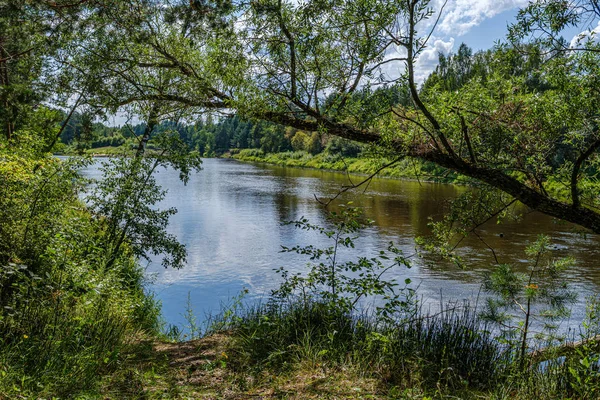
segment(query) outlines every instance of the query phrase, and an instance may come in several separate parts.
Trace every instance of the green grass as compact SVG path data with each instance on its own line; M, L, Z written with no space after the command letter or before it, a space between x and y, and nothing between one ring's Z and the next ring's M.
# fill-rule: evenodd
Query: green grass
M131 153L132 150L124 146L115 147L109 146L103 147L93 148L86 150L86 154L91 155L100 156L104 156L121 155L128 152Z
M111 268L106 267L105 258L103 219L94 217L77 198L77 166L51 158L31 158L8 154L0 168L0 398L71 398L80 394L98 391L102 377L120 368L121 356L129 341L142 332L148 335L160 332L160 306L145 291L144 269L137 263L130 249L125 247Z
M556 358L543 364L533 363L523 368L511 349L496 340L489 327L469 305L448 307L434 316L418 312L411 317L393 324L383 325L368 315L346 315L320 301L295 299L283 304L272 303L251 306L234 318L229 326L231 336L227 346L227 370L249 382L257 382L266 376L283 378L307 376L316 370L327 371L341 382L348 379L362 382L371 392L362 394L374 398L391 398L532 399L593 399L598 398L600 386L598 367L585 360L598 360L596 350L586 348L566 359Z
M88 398L92 399L189 398L389 398L412 399L436 398L493 399L595 399L600 397L599 352L596 346L583 346L562 359L556 356L543 364L516 362L514 350L497 341L486 323L470 307L448 307L433 316L416 309L396 321L383 323L368 313L351 314L318 298L288 296L284 301L274 301L243 308L237 300L214 321L212 334L200 340L176 343L162 341L159 304L144 289L144 272L126 245L114 263L106 269L103 219L92 216L76 198L76 177L55 159L31 159L7 153L0 170L0 398ZM326 153L314 156L299 151L270 156L255 150L241 151L238 155L257 161L313 168L337 169L370 174L380 165L369 159L342 160ZM404 163L385 172L391 175L407 173L408 166ZM431 166L420 165L423 172Z
M129 340L142 332L149 334L157 332L159 311L156 303L143 292L143 271L133 262L129 265L122 265L111 272L90 271L85 268L69 268L57 273L50 271L42 278L25 270L0 278L3 286L9 283L17 289L4 304L6 308L2 314L0 328L0 397L57 397L66 398L79 393L95 392L101 377L119 369L121 356Z
M265 153L259 149L244 149L237 152L232 152L231 157L240 161L266 163L279 166L307 168L340 171L345 171L356 174L371 175L383 166L391 162L391 159L362 157L356 158L345 158L325 152L313 155L303 151L276 153ZM414 160L405 159L392 166L384 169L377 176L402 179L417 179L425 181L467 183L468 179L430 163L425 163Z
M143 334L132 337L121 346L113 368L98 369L98 379L94 386L86 389L66 388L64 392L16 391L4 394L7 398L22 397L48 398L52 395L63 398L108 399L218 399L222 398L303 399L501 399L597 399L599 386L597 369L584 367L580 357L522 369L513 364L510 353L494 339L472 309L451 307L435 315L417 314L401 323L381 326L366 315L350 316L334 311L324 303L316 301L294 301L283 305L255 305L238 311L238 315L226 317L227 331L220 333L213 332L200 339L184 342L168 342Z
M417 389L421 392L436 388L440 388L449 393L459 392L466 388L470 390L484 390L493 388L502 372L506 356L500 344L488 333L485 325L467 308L460 311L448 311L435 316L417 315L398 324L382 326L367 315L353 316L341 313L318 301L296 301L283 305L271 305L252 307L234 324L230 352L235 362L231 366L234 370L257 374L264 370L275 371L293 371L301 364L322 365L339 370L350 369L365 377L378 380L385 391L403 389Z
M198 340L172 343L146 339L140 340L131 345L123 355L123 363L121 368L113 373L104 377L100 392L85 397L92 399L244 399L250 398L271 399L321 399L325 398L348 399L383 399L388 398L380 389L376 380L362 377L354 371L333 369L320 365L299 364L295 370L271 372L264 369L259 376L235 371L231 366L235 359L235 355L229 352L232 339L231 334L213 334Z

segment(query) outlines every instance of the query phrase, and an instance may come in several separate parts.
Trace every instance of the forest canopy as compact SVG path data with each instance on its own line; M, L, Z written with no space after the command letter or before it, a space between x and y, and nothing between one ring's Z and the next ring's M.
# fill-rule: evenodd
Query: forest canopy
M573 259L556 257L545 235L527 247L527 274L499 262L494 251L474 229L524 210L518 204L600 234L600 42L597 38L600 15L598 1L535 0L520 10L505 40L488 50L475 52L464 43L451 53L439 54L437 67L427 74L417 68L447 10L439 0L0 0L0 398L109 398L182 397L181 383L213 378L231 398L233 386L257 396L252 384L274 383L296 366L313 368L302 372L313 397L323 382L317 374L342 374L352 396L363 396L352 377L373 378L377 392L386 391L386 397L425 398L467 393L477 398L597 398L600 300L589 298L578 343L556 332L576 298L566 283ZM168 228L175 208L163 208L166 191L158 184L156 173L166 168L176 172L184 185L201 167L201 157L285 152L291 158L311 158L338 164L354 157L372 173L409 164L474 185L474 190L461 190L443 219L430 220L431 238L414 238L419 248L436 251L461 265L453 250L472 232L492 251L497 265L485 280L485 311L453 302L434 314L426 313L406 277L403 284L383 275L394 267L410 267L418 252L408 257L392 243L370 259L366 248L356 261L341 261L336 251L355 248L354 240L366 225L359 210L347 204L328 214L327 227L315 225L304 218L289 224L320 236L330 247L291 245L282 251L310 257L306 273L278 268L281 284L265 302L238 314L241 296L212 323L213 332L224 332L233 345L227 348L172 344L165 339L183 339L177 325L164 330L158 301L147 291L148 277L142 263L161 257L164 268L181 268L187 264L186 248ZM93 163L89 157L54 157L63 150L82 155L94 148L119 154L93 166L102 179L85 178L83 170ZM370 295L383 301L373 314L359 307ZM177 363L156 345L159 340L185 360ZM199 333L189 304L190 337ZM566 27L582 33L569 40L560 36ZM543 342L550 347L534 352L530 344ZM533 333L534 319L544 324L541 332ZM268 388L270 395L290 394L289 386L282 392ZM111 122L116 116L127 122L118 126ZM488 322L501 329L498 338Z
M6 33L3 38L2 124L6 140L13 140L16 131L33 130L46 137L46 152L54 145L60 126L56 112L40 104L58 106L96 118L118 113L131 115L146 123L150 132L163 120L194 120L208 112L236 116L245 120L266 121L305 132L331 135L374 146L391 159L412 158L436 164L472 178L500 194L500 202L490 206L491 215L516 199L531 208L600 233L598 185L598 64L599 48L591 29L600 16L595 2L537 1L521 10L506 42L489 51L474 54L464 45L453 55L440 55L438 68L423 82L416 81L415 67L443 10L434 10L426 0L305 1L262 0L254 1L84 1L5 2L2 12ZM584 34L569 42L559 36L564 27L579 27ZM292 143L274 143L285 129L274 128L270 147L284 149ZM213 144L222 149L231 143Z

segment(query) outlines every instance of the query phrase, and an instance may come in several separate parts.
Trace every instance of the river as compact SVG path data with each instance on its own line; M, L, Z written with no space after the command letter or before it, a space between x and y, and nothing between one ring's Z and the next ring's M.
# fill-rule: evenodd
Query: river
M325 212L315 198L333 197L349 180L343 173L248 164L226 159L206 159L200 172L194 173L186 187L179 181L177 172L163 169L157 173L157 181L169 192L160 207L175 207L179 212L170 220L169 231L188 247L187 267L179 270L161 268L159 258L146 265L153 283L149 286L161 303L165 322L185 328L186 322L184 315L188 301L200 322L216 312L244 289L248 289L247 301L263 300L280 281L273 269L286 266L291 272L304 270L308 260L303 256L280 252L282 246L315 244L324 247L330 245L314 232L307 232L281 223L305 217L315 224L324 224ZM442 301L469 299L473 303L480 292L482 278L492 267L494 259L489 249L474 236L462 242L460 250L468 268L463 269L435 258L415 256L415 237L429 234L428 217L439 218L450 200L469 188L462 186L375 178L365 190L356 190L340 196L338 203L353 201L353 205L364 209L365 215L376 223L361 234L353 254L345 253L344 258L376 253L393 241L411 260L412 268L396 267L387 277L402 280L410 278L424 304L435 307ZM574 306L572 318L561 327L575 326L581 321L587 296L598 292L600 284L600 241L596 238L586 238L577 233L572 225L559 223L539 213L525 213L521 222L489 223L477 231L496 252L500 262L526 267L525 247L541 233L551 236L556 256L574 256L578 265L567 273L568 278L578 294L578 303ZM87 175L98 176L97 163L85 171Z

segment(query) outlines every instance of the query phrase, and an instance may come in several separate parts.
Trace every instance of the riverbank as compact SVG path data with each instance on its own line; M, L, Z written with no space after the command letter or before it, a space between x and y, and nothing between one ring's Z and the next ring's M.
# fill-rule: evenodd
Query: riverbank
M392 160L384 158L360 157L345 157L325 152L314 155L304 151L300 151L276 153L266 153L259 149L233 149L220 157L225 158L231 158L239 161L261 163L286 167L301 168L351 173L357 175L369 176L376 173L378 177L395 179L416 180L426 182L453 183L461 184L468 183L470 179L432 164L409 159L405 159L386 167ZM108 146L84 150L85 154L96 158L120 156L128 151L121 146L117 147ZM60 155L79 155L72 151L63 153Z
M121 156L125 154L134 154L135 149L128 148L123 146L113 147L115 146L106 146L104 147L92 148L84 150L83 154L88 156L101 158L106 157L110 157ZM81 153L72 149L67 149L60 152L58 152L54 155L69 156L81 156ZM154 154L157 152L150 148L146 150L146 154Z
M455 183L468 183L470 179L439 167L430 163L425 163L409 159L404 159L385 168L393 160L384 158L354 157L344 157L323 152L315 155L302 151L277 153L266 153L259 149L243 149L238 152L232 151L226 156L244 162L255 162L287 167L304 168L343 172L367 176L375 174L379 177L416 180L428 182Z
M98 392L91 392L85 397L91 399L282 399L401 399L410 400L454 398L465 399L528 399L551 400L559 398L596 399L598 392L597 373L587 364L596 353L591 346L583 348L563 361L549 359L541 369L534 360L524 364L513 358L486 332L471 329L481 327L479 319L472 314L453 313L427 316L387 331L378 329L373 324L361 325L367 321L357 316L351 332L347 330L348 316L328 312L326 307L311 308L310 315L301 315L308 310L300 304L301 314L295 306L287 312L273 314L265 310L240 316L228 330L216 332L199 339L181 342L170 342L152 337L136 339L122 355L120 368L102 379Z
M390 398L383 394L376 379L361 377L355 372L305 362L289 371L277 374L265 370L255 376L233 370L230 366L232 356L229 352L232 344L231 333L218 333L200 339L183 342L170 342L148 339L138 341L133 345L122 369L104 379L97 398L106 399L142 398L181 399L246 399L250 398L267 399L320 399L325 398L348 399L381 399Z
M0 399L70 398L95 390L101 377L121 368L122 355L131 340L141 334L158 335L161 329L160 306L147 291L147 279L130 243L123 243L111 254L107 249L113 248L107 234L110 230L107 218L97 218L93 210L93 199L85 205L77 196L84 182L78 173L86 164L80 160L61 161L55 157L35 156L12 149L4 151L0 148L0 228Z
M255 298L239 312L234 306L221 311L222 319L216 318L200 340L170 343L167 338L183 340L182 330L159 325L157 299L144 290L142 270L127 250L111 268L103 268L103 219L96 221L83 208L75 215L62 215L64 220L56 221L58 235L45 236L49 222L80 204L74 199L55 203L33 227L40 225L31 239L44 245L44 256L30 259L45 261L38 281L21 270L20 289L14 292L15 303L0 322L1 329L12 323L10 335L1 335L0 399L26 398L149 399L155 398L178 399L205 398L209 399L284 398L391 399L460 398L465 399L596 398L595 350L587 349L571 358L568 365L557 363L553 370L530 367L523 372L518 364L503 357L507 352L478 321L454 314L410 315L392 322L359 312L349 313L342 302L295 303L296 295L283 303L280 296L263 309ZM206 160L204 173L196 174L188 187L201 189L209 197L223 196L219 206L208 206L198 193L177 191L177 198L198 199L199 208L212 217L216 224L193 224L189 210L173 225L184 226L183 220L198 237L198 225L207 235L199 238L211 248L219 248L210 238L225 239L234 245L211 258L201 249L206 264L225 261L212 271L202 269L192 291L203 297L217 298L218 293L200 285L204 281L246 274L240 264L254 269L266 260L276 265L295 265L288 259L275 262L282 236L267 236L281 225L279 214L270 227L256 231L256 217L266 220L259 211L271 210L265 201L241 201L235 194L257 189L265 179L264 169L225 160ZM181 314L185 302L164 303L163 316ZM250 218L232 221L227 236L218 236L227 215L242 215ZM159 176L162 183L179 182L177 170L163 170ZM49 164L38 169L40 183L56 175ZM383 287L376 282L351 282L348 289ZM14 282L15 274L6 274L0 295ZM362 259L351 268L370 268L372 259ZM452 185L408 185L418 187L434 187L438 190L452 190ZM291 270L292 284L300 282L299 270ZM401 181L383 180L372 184L399 185ZM52 192L56 196L70 192L61 186ZM299 180L290 180L288 188L300 189ZM219 311L217 304L206 308L198 306L196 310ZM173 279L167 284L180 292L190 289L176 286ZM250 236L266 238L265 243L252 243ZM411 275L404 269L398 277L405 282ZM34 196L23 193L24 208ZM303 196L310 199L315 188L311 185ZM195 281L189 273L181 279L187 284ZM266 266L267 279L274 281L271 268ZM6 220L14 208L3 207ZM415 203L413 210L425 209L424 203ZM433 282L431 278L420 285L420 291ZM58 182L73 183L67 174ZM6 164L7 179L14 168ZM302 244L297 237L287 243ZM223 173L215 175L217 164ZM178 327L187 326L170 319ZM25 169L33 171L35 163ZM323 295L316 299L332 299Z
M355 175L370 176L374 174L381 178L412 180L426 182L449 183L464 184L472 181L468 178L430 163L424 163L419 161L408 159L401 160L391 165L392 160L384 158L362 157L345 157L324 152L314 155L304 151L273 153L266 153L259 149L233 149L221 155L221 158L230 158L244 162L262 163L276 166L343 172L347 172ZM84 150L86 155L97 158L121 156L129 151L122 147L112 147L108 146ZM60 153L59 155L79 155L74 151ZM152 148L147 152L152 155Z

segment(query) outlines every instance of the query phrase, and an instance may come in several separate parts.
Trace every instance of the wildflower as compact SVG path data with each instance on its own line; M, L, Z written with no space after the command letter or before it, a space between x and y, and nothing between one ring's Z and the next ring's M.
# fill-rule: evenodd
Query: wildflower
M224 352L222 352L221 355L223 358L228 359L228 357L226 353Z
M24 339L28 339L30 337L28 335L24 334L23 337Z

